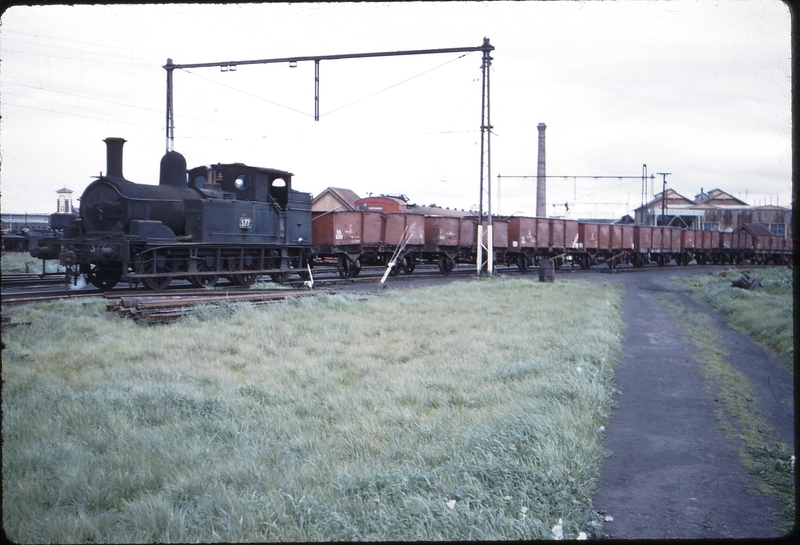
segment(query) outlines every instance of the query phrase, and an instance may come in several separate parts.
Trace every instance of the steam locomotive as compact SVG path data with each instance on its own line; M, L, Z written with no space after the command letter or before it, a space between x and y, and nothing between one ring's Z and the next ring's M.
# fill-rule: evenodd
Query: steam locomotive
M57 219L53 227L58 235L39 240L29 253L40 259L57 259L98 288L110 289L120 281L140 283L153 290L163 289L175 279L188 279L197 287L214 286L222 276L239 285L251 285L260 276L268 274L278 282L295 272L304 277L313 257L311 241L311 194L292 190L292 173L276 169L253 167L238 163L202 166L187 170L185 158L179 152L169 151L161 159L159 185L138 184L126 179L122 172L124 138L107 138L107 171L88 186L81 197L79 217Z

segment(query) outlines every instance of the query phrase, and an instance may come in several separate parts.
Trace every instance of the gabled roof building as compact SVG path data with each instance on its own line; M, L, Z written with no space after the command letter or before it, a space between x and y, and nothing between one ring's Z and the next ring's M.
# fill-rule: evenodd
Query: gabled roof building
M782 237L792 237L792 209L775 205L751 206L744 201L720 189L715 189L706 193L701 190L694 200L689 199L671 189L656 195L653 200L635 210L635 223L646 225L665 225L698 230L731 232L741 224L761 225L775 235Z
M328 187L312 199L312 211L319 211L324 212L336 210L339 211L351 211L355 210L355 204L360 198L356 193L349 189Z

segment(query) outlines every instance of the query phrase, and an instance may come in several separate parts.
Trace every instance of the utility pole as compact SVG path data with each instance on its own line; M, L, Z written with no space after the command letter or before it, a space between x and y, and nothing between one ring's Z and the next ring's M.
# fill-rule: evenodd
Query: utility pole
M662 212L661 216L662 220L662 225L664 225L666 213L666 191L667 187L666 182L666 175L671 175L671 173L657 173L658 175L662 175L663 184L662 195Z
M484 38L484 44L482 64L482 115L480 128L481 133L480 168L480 188L479 211L477 231L477 250L476 261L477 275L481 276L484 270L483 253L484 246L483 241L483 200L484 166L486 171L488 215L486 235L487 239L486 249L487 253L485 270L487 275L492 275L493 259L493 233L491 205L491 183L490 138L492 126L490 122L490 67L492 58L489 53L494 49L489 43L488 38Z

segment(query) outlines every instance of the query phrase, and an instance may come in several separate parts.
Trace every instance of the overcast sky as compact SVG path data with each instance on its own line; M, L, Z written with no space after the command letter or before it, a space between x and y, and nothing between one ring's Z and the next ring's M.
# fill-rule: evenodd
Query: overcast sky
M106 170L104 137L126 138L123 172L133 182L156 184L165 147L166 59L178 64L386 51L480 46L486 36L495 48L491 69L491 175L493 212L533 215L536 208L537 124L546 123L547 170L548 178L548 215L576 218L618 218L641 205L643 163L649 175L668 171L667 186L690 198L718 187L753 204L791 205L791 89L790 10L780 0L617 2L470 2L71 6L14 6L2 15L0 30L0 131L2 212L55 212L56 190L66 186L78 197L95 176ZM478 205L480 176L481 52L320 62L320 121L314 121L314 63L253 65L222 73L217 67L174 71L175 149L185 155L189 167L220 162L238 162L293 171L295 188L316 195L329 186L353 189L358 195L405 193L412 202L462 208ZM646 183L647 198L662 190L662 176ZM575 176L631 176L635 178L586 179Z

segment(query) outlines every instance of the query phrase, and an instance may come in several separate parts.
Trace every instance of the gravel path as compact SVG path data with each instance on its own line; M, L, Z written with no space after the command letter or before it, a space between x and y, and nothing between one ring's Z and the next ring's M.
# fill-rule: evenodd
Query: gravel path
M773 498L751 494L758 481L746 471L739 460L736 447L720 428L715 412L717 400L704 389L696 358L697 352L689 337L656 299L682 304L711 318L716 333L731 350L730 364L745 373L754 384L765 415L771 418L782 441L794 445L794 409L785 401L792 398L792 374L744 335L728 327L716 313L693 301L669 278L676 274L698 274L695 267L687 273L665 270L602 276L626 284L622 311L626 328L623 358L617 368L617 405L608 424L606 446L610 453L602 468L599 490L593 498L594 507L609 519L604 528L607 537L625 539L769 538L783 535L772 515L780 508Z

